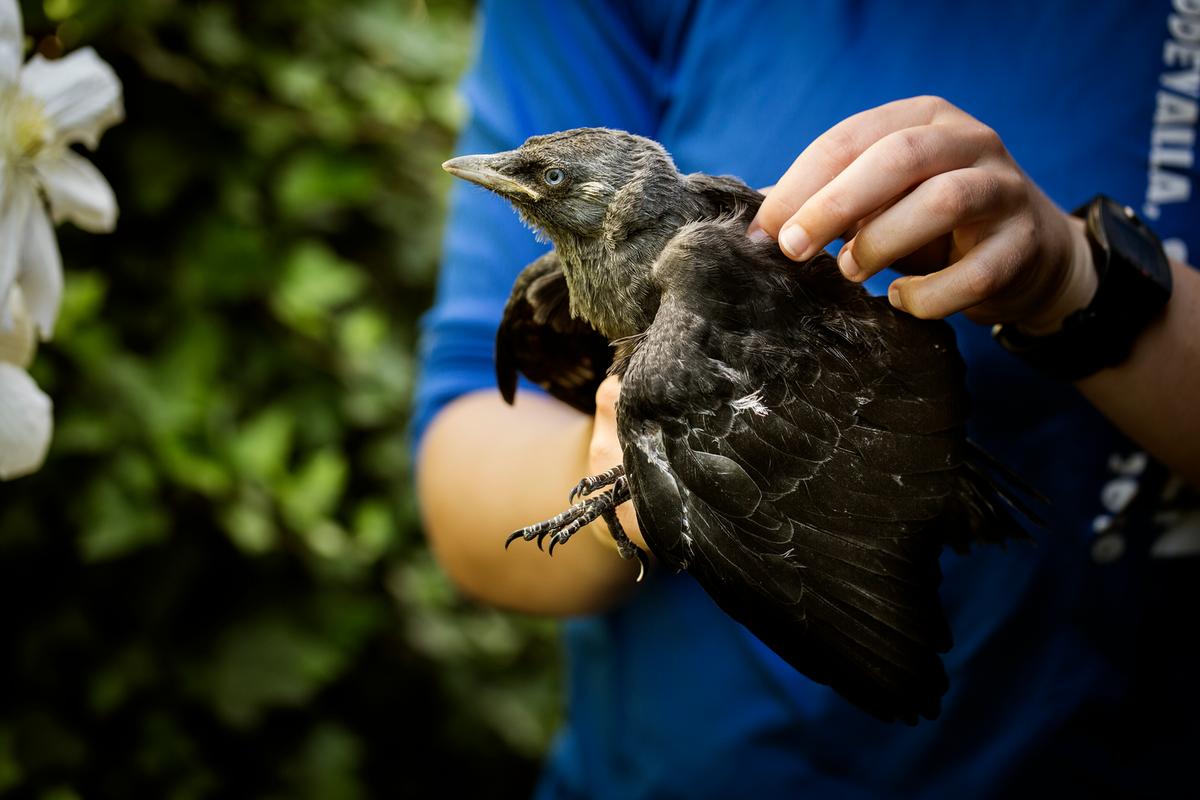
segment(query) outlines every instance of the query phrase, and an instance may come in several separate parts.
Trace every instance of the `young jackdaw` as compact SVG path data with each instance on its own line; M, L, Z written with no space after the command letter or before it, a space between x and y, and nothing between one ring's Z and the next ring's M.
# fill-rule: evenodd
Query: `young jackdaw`
M948 680L939 656L952 642L938 598L941 547L1026 536L1005 508L1018 501L989 478L990 460L966 440L964 429L968 408L963 366L948 324L915 319L843 278L824 252L802 266L786 260L772 241L754 242L744 234L763 197L735 178L681 173L658 143L620 131L591 128L533 137L514 151L452 159L443 168L505 197L527 223L553 242L555 248L520 273L496 340L500 390L511 403L518 369L560 399L591 414L597 385L607 372L624 378L616 414L623 464L576 485L566 512L510 536L560 545L586 524L603 516L625 556L645 557L623 534L613 509L631 498L644 539L659 561L693 575L716 602L794 667L884 720L936 718Z

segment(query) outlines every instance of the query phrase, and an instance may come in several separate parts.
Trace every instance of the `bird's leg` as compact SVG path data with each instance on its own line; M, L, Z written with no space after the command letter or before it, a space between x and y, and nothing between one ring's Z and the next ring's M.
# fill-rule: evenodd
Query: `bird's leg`
M629 499L629 494L626 481L621 477L614 484L612 489L605 493L591 497L578 505L588 509L551 535L549 552L552 556L556 546L564 543L586 525L610 512L614 511L617 505Z
M571 491L569 495L569 503L573 504L577 497L586 497L599 489L610 485L625 474L624 466L619 464L611 469L593 476L584 477Z
M623 528L616 512L616 504L613 507L605 511L602 516L610 531L611 536L615 540L620 556L624 559L637 558L640 566L637 582L641 582L648 567L648 558L645 552L630 540Z
M510 534L505 542L505 549L514 541L519 538L529 541L536 538L539 549L541 549L546 536L556 532L589 511L589 505L595 502L599 498L594 498L571 507L550 519L523 528Z
M638 558L641 568L638 578L639 582L644 575L648 560L646 554L631 541L625 533L616 515L616 507L631 499L628 482L623 474L614 474L609 481L610 474L624 471L619 467L593 478L597 481L608 481L613 486L608 492L589 497L550 519L521 529L510 534L505 543L506 549L515 539L536 540L540 549L546 537L550 537L549 554L553 554L555 547L566 542L583 527L599 518L603 518L618 546L618 551L623 558Z
M648 566L648 556L632 542L624 531L616 512L617 507L631 499L627 479L620 475L613 483L612 490L595 498L596 505L593 510L569 523L551 536L549 551L551 555L558 544L564 543L580 529L598 516L604 519L612 537L617 544L618 552L624 559L637 558L640 566L637 582L641 582Z

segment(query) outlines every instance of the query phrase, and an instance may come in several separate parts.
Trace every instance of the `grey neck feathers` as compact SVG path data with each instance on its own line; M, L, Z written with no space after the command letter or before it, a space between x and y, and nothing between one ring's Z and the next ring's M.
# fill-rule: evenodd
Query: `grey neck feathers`
M598 234L582 236L568 232L554 238L569 289L571 314L586 320L609 339L619 339L642 332L650 325L659 305L659 290L650 282L653 263L684 219L680 212L680 199L685 195L683 179L665 153L651 150L638 155L634 176L617 189L605 185L605 212Z
M652 233L644 233L616 243L613 247L595 239L582 240L571 237L556 242L556 248L562 261L570 298L571 316L583 318L610 340L631 336L645 330L651 324L659 302L659 291L651 282L651 269L655 259L669 239Z
M743 217L747 225L762 196L734 179L680 175L664 152L647 151L639 157L634 177L618 189L599 181L593 190L605 209L599 231L584 235L569 231L552 235L569 289L571 315L584 319L604 335L613 340L640 334L650 326L659 305L660 291L651 278L654 263L679 228L687 222L729 215Z

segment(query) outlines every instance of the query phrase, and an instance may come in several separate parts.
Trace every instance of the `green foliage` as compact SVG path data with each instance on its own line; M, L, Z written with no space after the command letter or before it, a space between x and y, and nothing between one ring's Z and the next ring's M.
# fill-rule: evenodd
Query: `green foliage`
M453 89L472 40L469 4L393 0L301 0L194 2L178 0L48 0L23 3L30 41L48 56L92 44L125 83L128 120L108 133L93 159L114 185L123 212L111 237L60 231L68 284L55 341L41 348L33 374L55 400L57 431L50 459L40 475L0 486L0 610L6 654L0 663L0 792L41 798L366 797L462 792L525 796L554 724L559 697L552 629L473 606L456 596L424 548L415 514L406 426L413 380L417 317L430 300L448 181L439 170L463 113Z

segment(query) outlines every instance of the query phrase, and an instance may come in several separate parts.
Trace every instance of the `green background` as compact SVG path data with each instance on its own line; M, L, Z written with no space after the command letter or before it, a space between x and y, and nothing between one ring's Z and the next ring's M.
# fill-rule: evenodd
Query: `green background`
M122 209L116 233L101 237L61 228L67 291L54 341L42 346L31 373L55 401L56 437L43 471L0 487L0 796L45 798L369 797L475 793L526 797L559 713L558 649L550 625L475 607L456 595L431 559L419 531L406 433L418 316L432 298L448 178L440 171L465 112L454 88L472 44L471 5L400 0L270 0L188 3L171 0L49 0L23 3L29 47L50 56L91 44L124 82L127 120L107 133L93 159L112 183Z

